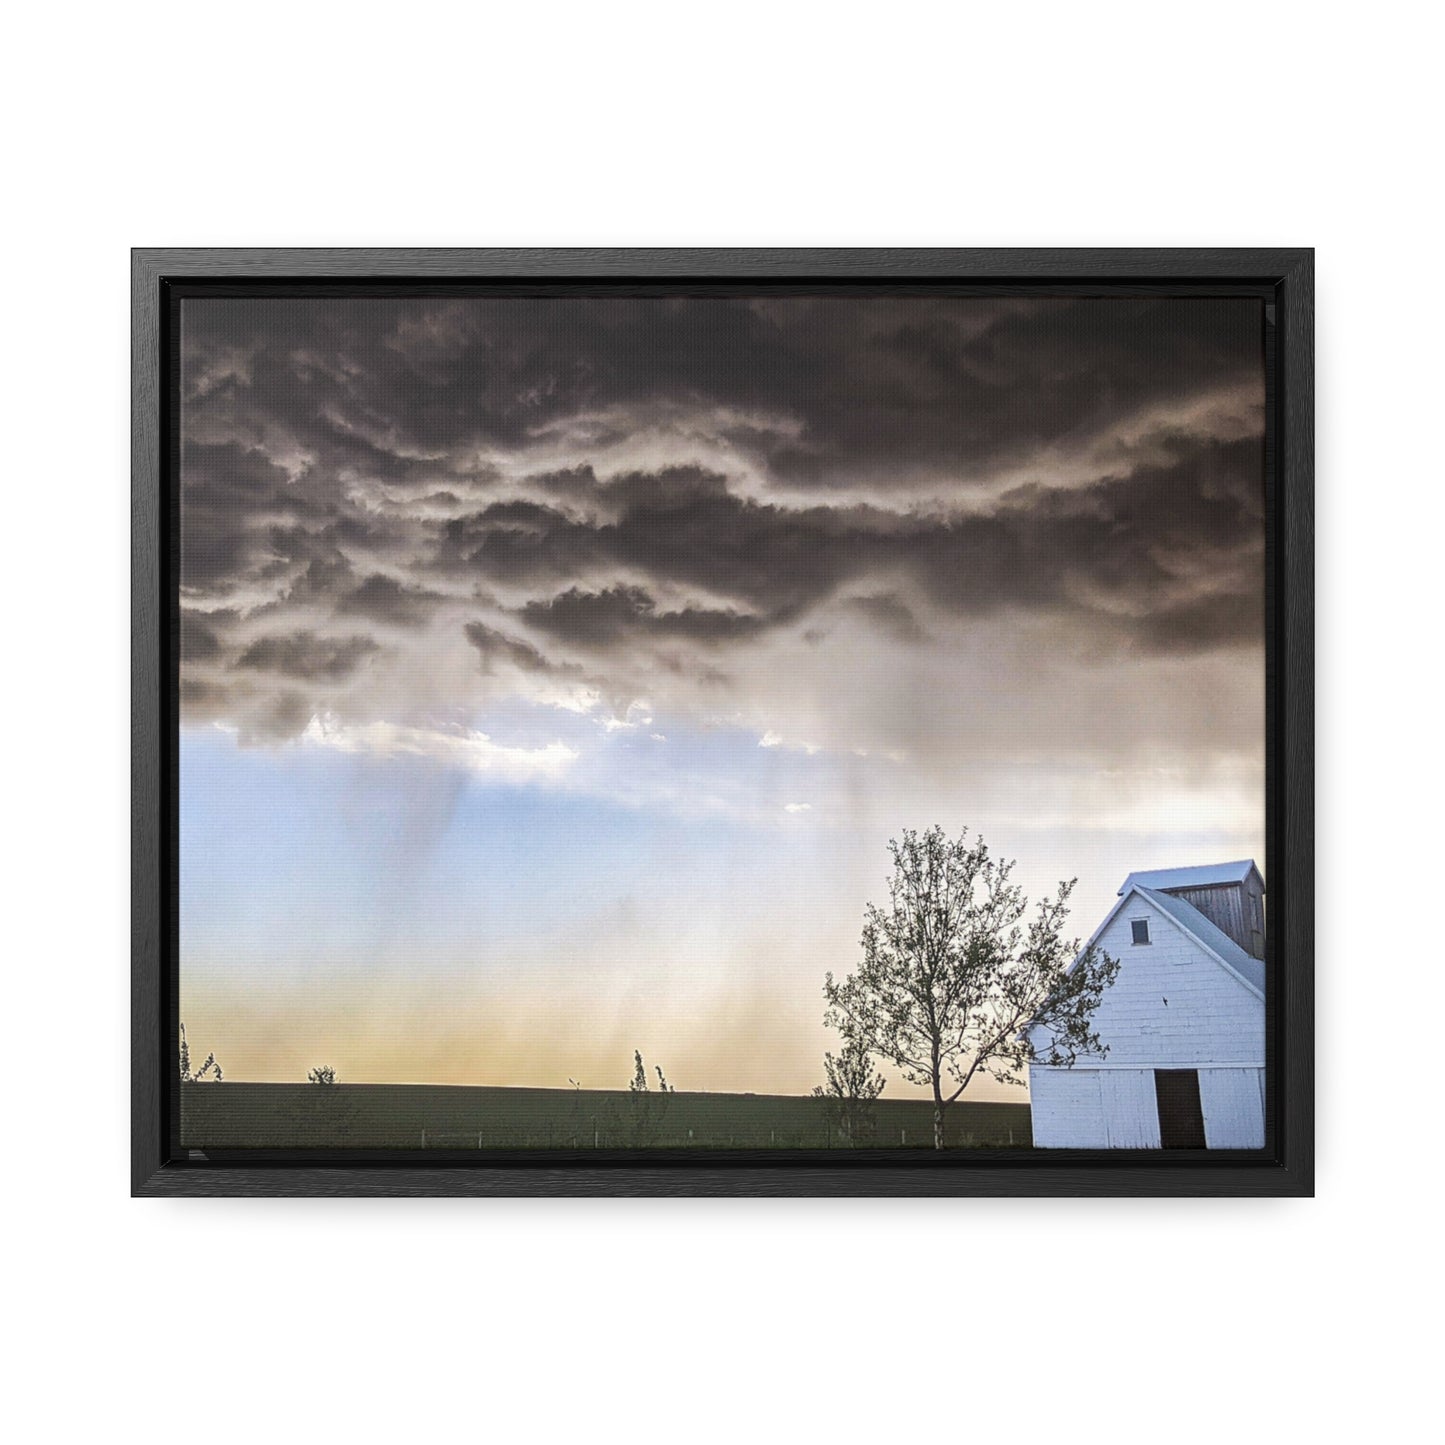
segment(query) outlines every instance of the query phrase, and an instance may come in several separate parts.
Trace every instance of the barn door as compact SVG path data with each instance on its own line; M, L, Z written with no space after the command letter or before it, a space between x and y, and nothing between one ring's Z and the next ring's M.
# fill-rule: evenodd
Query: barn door
M1163 1148L1205 1148L1206 1142L1200 1095L1198 1074L1197 1070L1155 1070L1154 1075L1161 1144Z

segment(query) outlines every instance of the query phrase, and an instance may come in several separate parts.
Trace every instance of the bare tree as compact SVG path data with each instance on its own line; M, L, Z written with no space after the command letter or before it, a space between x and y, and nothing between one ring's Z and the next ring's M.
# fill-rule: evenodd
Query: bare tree
M981 838L969 846L966 829L953 841L936 825L922 834L910 829L888 844L893 866L887 905L866 907L862 965L839 983L830 972L825 983L826 1021L878 1057L892 1061L909 1082L933 1091L935 1148L943 1148L945 1111L981 1072L1005 1084L1023 1084L1023 1068L1032 1061L1070 1068L1080 1055L1108 1052L1089 1023L1119 964L1093 947L1080 954L1077 941L1062 936L1074 881L1060 884L1056 897L1041 901L1031 921L1027 897L1011 880L1014 862L993 858ZM1044 1050L1036 1055L1029 1024L1038 1024Z
M182 1083L196 1083L204 1081L208 1076L213 1076L215 1082L223 1082L223 1073L212 1052L208 1054L203 1064L193 1072L184 1023L179 1026L179 1077Z
M859 1038L845 1036L839 1055L825 1053L824 1064L827 1083L814 1089L813 1096L823 1100L827 1118L851 1144L872 1134L874 1120L871 1104L883 1091L885 1084L883 1076L875 1071L870 1051Z

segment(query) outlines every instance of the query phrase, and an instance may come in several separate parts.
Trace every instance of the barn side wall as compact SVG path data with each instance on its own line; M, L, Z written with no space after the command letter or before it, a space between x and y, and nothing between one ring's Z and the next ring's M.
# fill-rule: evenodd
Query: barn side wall
M1157 1148L1161 1143L1153 1071L1131 1069L1047 1068L1035 1067L1030 1078L1033 1140L1035 1148Z
M1106 1137L1110 1148L1152 1148L1160 1146L1161 1140L1153 1070L1099 1070L1100 1086Z
M1200 1091L1207 1145L1211 1148L1262 1148L1264 1144L1264 1073L1262 1069L1215 1069L1200 1071Z
M1035 1148L1159 1148L1161 1140L1153 1069L1034 1067L1030 1079L1033 1139ZM1254 1149L1264 1145L1263 1069L1215 1068L1197 1071L1208 1148Z
M1108 1144L1104 1123L1099 1070L1033 1068L1030 1077L1030 1100L1033 1144L1037 1148L1106 1148Z

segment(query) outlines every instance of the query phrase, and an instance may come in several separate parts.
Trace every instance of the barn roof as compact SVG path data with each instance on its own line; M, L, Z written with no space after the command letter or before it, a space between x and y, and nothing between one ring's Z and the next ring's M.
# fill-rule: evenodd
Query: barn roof
M1243 883L1253 871L1258 877L1258 870L1252 858L1218 864L1133 872L1126 879L1118 891L1121 898L1132 888L1138 886L1148 889L1163 890Z
M1137 891L1167 915L1187 933L1213 953L1230 969L1263 997L1265 987L1265 964L1253 957L1194 906L1168 893L1136 885Z

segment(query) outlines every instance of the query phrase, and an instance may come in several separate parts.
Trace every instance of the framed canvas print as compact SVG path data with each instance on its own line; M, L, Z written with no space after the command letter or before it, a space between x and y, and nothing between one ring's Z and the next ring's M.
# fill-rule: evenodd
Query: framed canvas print
M1310 251L313 251L145 250L134 252L134 1191L141 1194L1309 1194L1312 1190L1312 257Z

